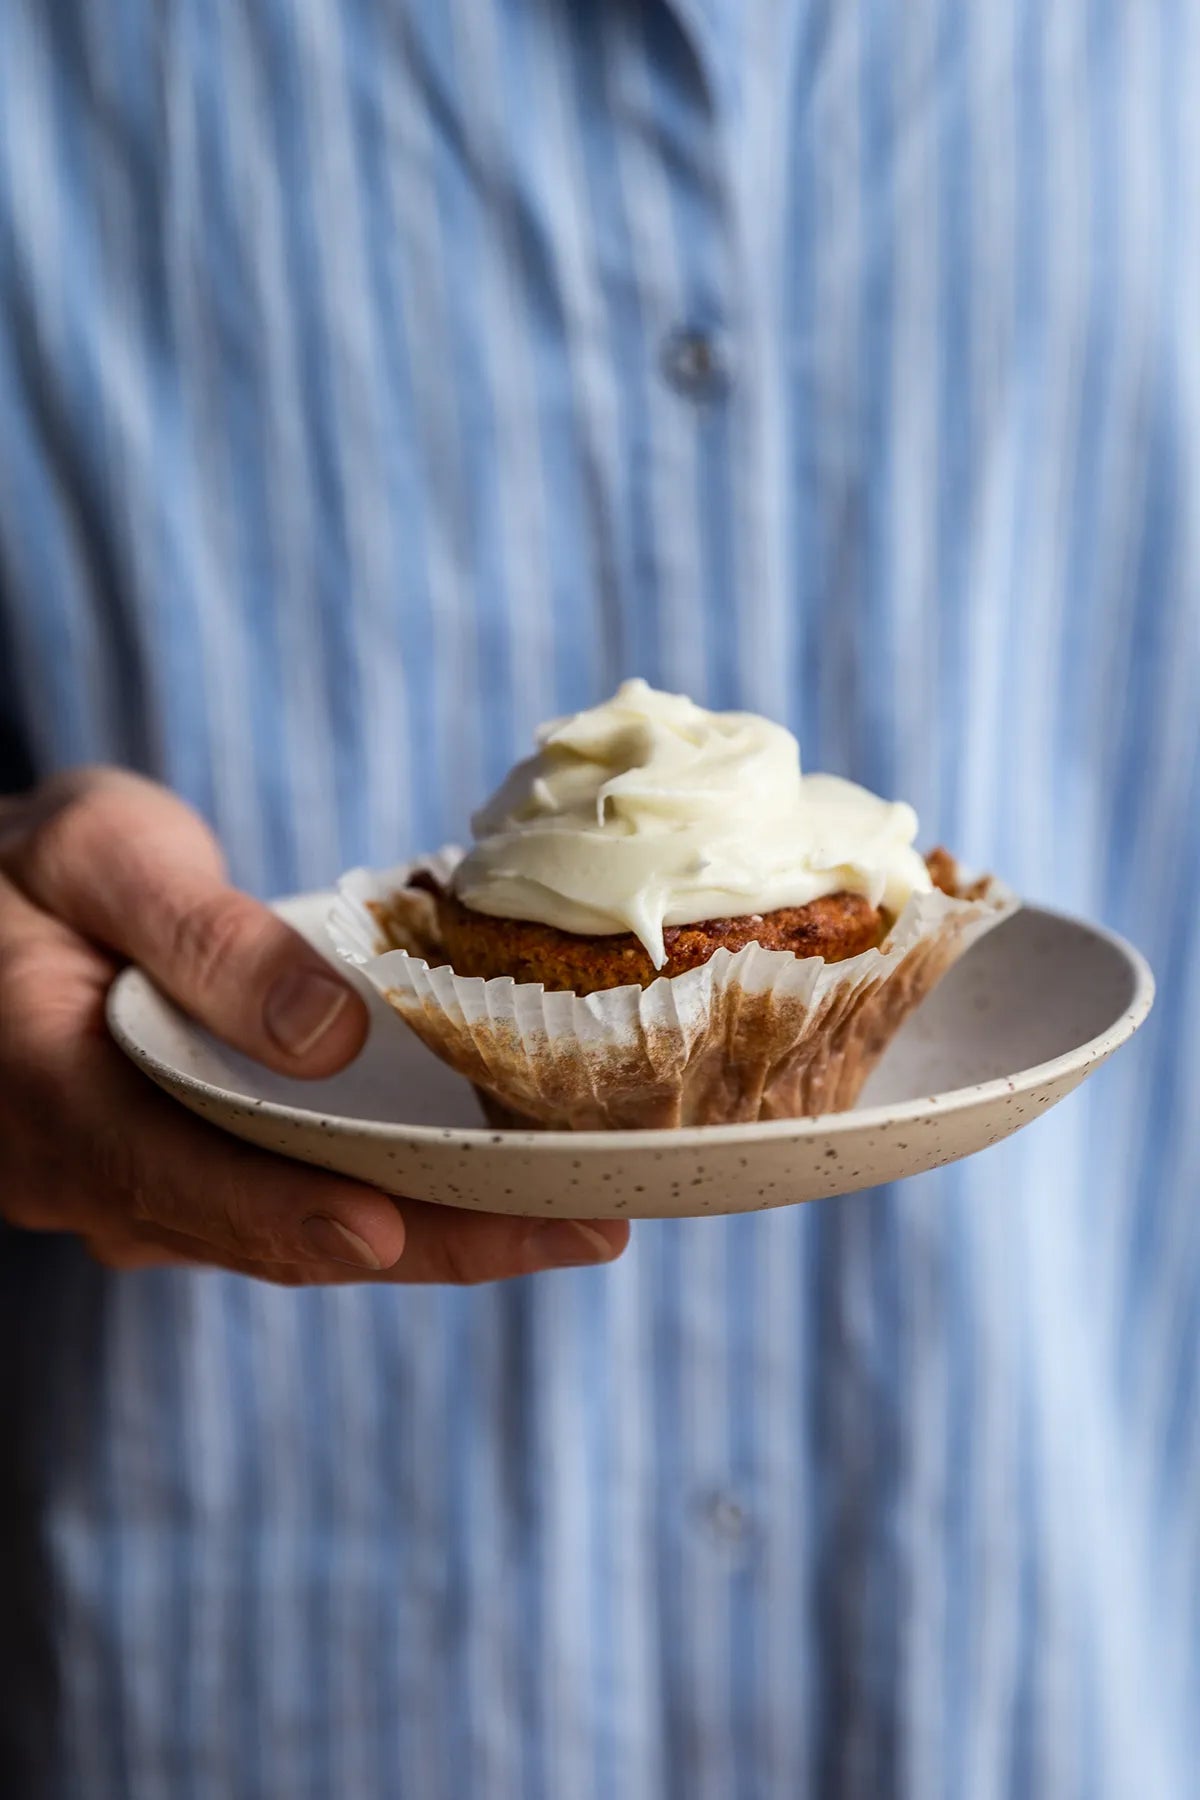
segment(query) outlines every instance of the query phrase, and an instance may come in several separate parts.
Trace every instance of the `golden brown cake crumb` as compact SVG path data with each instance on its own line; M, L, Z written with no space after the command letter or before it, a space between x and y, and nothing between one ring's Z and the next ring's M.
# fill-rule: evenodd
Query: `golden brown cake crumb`
M986 895L992 878L986 875L963 888L961 870L955 857L944 848L938 847L928 853L925 860L935 887L949 896L969 900L978 900Z
M943 847L939 846L928 853L925 858L927 868L935 887L947 895L958 895L958 865L953 855Z
M788 950L800 957L820 956L833 963L878 945L889 921L862 896L843 893L823 897L804 906L779 909L773 912L664 928L667 963L657 971L639 940L631 934L581 936L532 922L507 920L473 911L445 891L438 896L439 927L449 961L457 974L487 978L507 974L518 982L539 982L550 991L569 990L581 995L634 983L645 986L660 976L673 976L706 963L719 947L735 952L755 941L768 950Z

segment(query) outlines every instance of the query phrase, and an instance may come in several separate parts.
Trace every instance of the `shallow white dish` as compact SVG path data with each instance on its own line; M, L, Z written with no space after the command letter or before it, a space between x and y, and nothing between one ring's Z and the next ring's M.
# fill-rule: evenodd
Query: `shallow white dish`
M570 1133L497 1132L485 1125L471 1088L427 1051L362 981L372 1014L372 1037L354 1065L332 1080L305 1084L272 1074L222 1046L181 1014L138 969L124 970L111 989L107 1018L116 1041L158 1084L209 1121L259 1145L414 1198L509 1213L587 1217L657 1217L739 1212L837 1194L906 1177L978 1151L1026 1125L1074 1089L1138 1029L1153 1003L1154 979L1141 955L1114 934L1065 916L1027 906L972 948L898 1035L854 1111L816 1118L665 1131ZM279 903L278 911L328 955L322 929L332 896L319 893Z

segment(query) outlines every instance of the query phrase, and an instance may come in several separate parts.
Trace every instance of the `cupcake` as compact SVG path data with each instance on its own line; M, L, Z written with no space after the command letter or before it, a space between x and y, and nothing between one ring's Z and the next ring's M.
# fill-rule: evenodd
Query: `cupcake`
M714 713L633 679L604 704L543 727L534 754L517 766L472 822L474 843L380 877L359 870L343 879L330 930L338 952L359 966L431 1048L472 1081L493 1122L575 1129L713 1123L816 1113L848 1107L900 1023L973 939L1012 909L1011 897L993 881L964 886L948 853L918 854L916 813L832 775L802 775L797 741L785 728L750 713Z

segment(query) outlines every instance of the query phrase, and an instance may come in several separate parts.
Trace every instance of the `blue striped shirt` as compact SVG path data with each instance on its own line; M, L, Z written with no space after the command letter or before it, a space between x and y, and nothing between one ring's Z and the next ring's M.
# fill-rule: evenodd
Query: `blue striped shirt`
M210 1273L105 1274L69 1242L18 1236L0 1258L1 1787L20 1796L463 1800L777 1800L777 1796L1186 1800L1200 1766L1200 255L1200 11L1179 0L93 0L5 0L0 10L0 753L8 786L85 758L153 771L214 821L243 885L278 893L452 838L543 717L597 700L625 674L788 721L807 761L914 801L925 831L1026 893L1127 930L1160 973L1160 1004L1137 1046L1038 1126L966 1163L894 1189L750 1218L642 1225L621 1264L475 1291L283 1291Z

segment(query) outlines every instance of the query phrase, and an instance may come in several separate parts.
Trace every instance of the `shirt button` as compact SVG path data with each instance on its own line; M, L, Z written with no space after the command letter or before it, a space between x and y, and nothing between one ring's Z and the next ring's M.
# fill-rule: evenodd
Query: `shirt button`
M712 398L727 385L728 368L713 333L698 328L682 326L672 331L665 340L662 352L662 368L668 382L681 394L690 399L698 401Z
M747 1521L744 1509L737 1501L726 1495L717 1495L710 1500L707 1510L709 1525L714 1534L723 1541L732 1544L740 1543L746 1533Z

